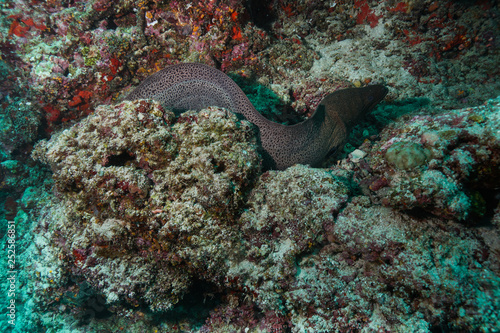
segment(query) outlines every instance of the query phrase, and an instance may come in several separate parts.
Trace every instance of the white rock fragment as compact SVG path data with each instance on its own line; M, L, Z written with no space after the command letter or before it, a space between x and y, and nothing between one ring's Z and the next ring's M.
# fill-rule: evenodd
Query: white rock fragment
M364 151L357 149L350 153L349 156L351 161L355 163L359 163L359 161L367 155Z

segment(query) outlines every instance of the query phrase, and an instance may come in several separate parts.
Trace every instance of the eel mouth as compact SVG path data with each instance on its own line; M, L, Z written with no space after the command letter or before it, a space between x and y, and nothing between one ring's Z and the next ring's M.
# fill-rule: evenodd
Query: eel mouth
M371 85L373 86L369 86L366 88L370 88L369 93L366 98L366 107L367 111L372 109L373 108L384 99L388 92L388 88L383 85Z

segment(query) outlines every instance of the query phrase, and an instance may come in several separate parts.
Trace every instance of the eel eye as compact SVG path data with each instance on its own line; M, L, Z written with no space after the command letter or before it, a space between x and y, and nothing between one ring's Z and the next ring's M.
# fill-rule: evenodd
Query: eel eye
M329 150L325 157L325 159L327 159L335 155L336 154L338 149L337 148L339 147L333 147L333 148Z

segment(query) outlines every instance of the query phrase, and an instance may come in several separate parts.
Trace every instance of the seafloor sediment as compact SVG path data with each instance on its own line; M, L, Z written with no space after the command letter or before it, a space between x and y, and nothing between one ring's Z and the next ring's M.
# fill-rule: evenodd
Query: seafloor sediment
M8 316L0 317L0 326L15 332L489 332L500 331L500 113L498 3L494 1L285 1L215 0L193 1L56 1L0 1L0 168L1 244L9 244L8 221L14 221L16 232L16 327L8 323ZM320 168L298 165L283 171L263 170L256 129L247 121L220 107L176 114L149 100L119 102L134 86L159 69L182 62L202 62L227 72L242 88L259 111L275 121L290 125L310 115L324 96L338 89L380 83L390 88L385 101L353 129L345 147ZM5 282L9 271L6 258L0 262L0 276ZM4 310L10 297L0 298Z

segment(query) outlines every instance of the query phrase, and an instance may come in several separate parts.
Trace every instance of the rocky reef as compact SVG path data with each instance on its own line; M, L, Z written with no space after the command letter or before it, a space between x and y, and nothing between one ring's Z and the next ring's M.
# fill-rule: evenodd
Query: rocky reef
M389 125L380 134L380 141L374 143L367 141L359 148L367 151L369 156L360 164L357 175L365 194L373 196L375 201L391 207L398 207L405 210L422 209L442 217L463 220L473 213L475 220L485 214L485 204L500 182L498 170L500 145L499 137L500 127L499 114L495 111L498 107L498 99L487 102L482 106L432 114L408 115Z
M16 312L15 327L3 316L0 325L14 332L378 332L500 332L500 175L500 88L498 78L498 3L494 1L343 1L289 0L113 1L26 1L0 2L0 220L0 236L5 244L13 244L11 225L15 225ZM381 83L390 88L386 101L367 117L367 121L354 128L346 148L319 168L297 165L282 171L263 171L256 128L221 107L175 114L151 100L121 102L121 98L149 75L169 65L183 62L201 62L223 70L240 85L259 111L276 121L290 125L310 115L324 96L337 89ZM0 279L9 278L8 260L0 261ZM0 298L0 306L7 308L7 299Z
M245 330L249 332L272 331L398 331L425 332L444 323L453 330L491 331L499 328L500 261L498 224L483 224L478 217L498 219L498 209L484 202L483 213L474 212L473 189L483 196L500 183L494 177L499 165L498 120L500 109L499 98L479 107L452 111L432 117L416 116L409 126L405 115L380 134L382 139L362 146L367 155L361 159L347 158L327 170L298 165L283 171L260 172L260 159L252 127L224 109L209 108L198 113L188 112L175 116L154 102L143 100L96 108L95 113L49 140L38 143L32 156L51 166L57 197L36 228L50 242L37 244L40 252L51 248L51 255L33 263L35 275L48 271L47 265L54 265L49 294L58 302L46 302L47 288L36 287L40 303L53 312L58 304L75 313L83 313L83 305L67 297L72 289L91 288L91 297L102 297L102 308L125 321L130 320L130 306L149 311L140 318L135 310L132 319L149 328L156 313L181 311L186 298L212 297L205 322L187 319L179 331L219 332ZM453 162L458 151L468 152L473 162L458 164ZM93 318L82 326L94 331L103 324ZM179 323L164 321L160 329L170 331ZM454 165L456 172L445 172ZM423 138L419 144L413 137Z
M65 257L72 258L75 270L93 287L102 291L108 303L126 299L136 306L145 302L153 311L168 310L181 298L191 283L193 275L210 281L219 279L227 269L227 252L238 239L232 228L245 200L245 195L260 167L254 132L247 121L239 122L234 114L226 110L211 108L198 113L184 113L173 123L173 113L165 112L159 104L142 101L125 102L113 107L98 107L96 112L75 126L37 145L33 155L52 167L56 190L64 199L65 215L50 227L65 243L61 249Z

